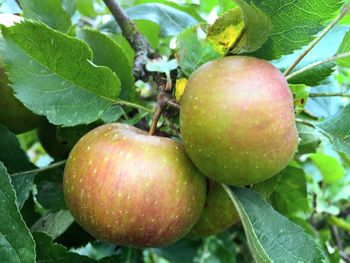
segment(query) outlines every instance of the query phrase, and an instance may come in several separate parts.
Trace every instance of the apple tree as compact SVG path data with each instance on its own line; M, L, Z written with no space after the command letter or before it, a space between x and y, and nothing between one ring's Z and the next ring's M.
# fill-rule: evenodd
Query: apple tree
M0 262L92 262L197 263L350 262L350 29L350 5L347 0L265 0L44 0L0 0Z

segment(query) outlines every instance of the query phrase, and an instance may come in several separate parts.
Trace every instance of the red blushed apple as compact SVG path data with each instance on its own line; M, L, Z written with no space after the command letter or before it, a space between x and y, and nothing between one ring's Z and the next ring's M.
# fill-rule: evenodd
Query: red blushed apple
M206 195L206 179L189 160L181 144L171 139L149 135L143 131L125 124L106 124L91 131L81 138L70 153L64 172L64 194L69 208L78 223L87 231L98 239L108 241L119 245L141 247L153 247L164 246L174 242L186 235L197 221L203 208Z
M212 180L231 185L247 185L261 182L275 175L285 167L294 155L298 143L298 139L293 106L293 97L286 80L282 73L272 65L266 61L251 57L235 56L220 59L204 64L190 76L184 93L180 102L180 126L186 151L198 169Z

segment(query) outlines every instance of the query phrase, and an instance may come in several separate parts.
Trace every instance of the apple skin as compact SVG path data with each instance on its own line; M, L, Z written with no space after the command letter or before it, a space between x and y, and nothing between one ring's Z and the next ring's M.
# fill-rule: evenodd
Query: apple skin
M103 125L91 131L80 139L71 152L65 167L63 184L65 199L70 210L75 219L85 230L98 239L125 246L144 247L156 247L168 245L178 240L187 234L198 220L204 206L206 195L206 179L191 162L184 150L182 144L168 138L151 136L143 131L129 125L116 123Z
M13 132L17 134L25 132L33 129L40 125L44 120L44 118L36 115L24 106L14 95L7 76L4 69L2 61L0 57L0 125L3 125L7 127ZM22 21L22 18L18 16L9 14L0 14L0 25L10 26L17 22Z
M280 71L266 61L251 57L239 56L223 58L204 64L190 76L184 93L180 102L180 126L186 151L199 170L211 179L225 184L242 186L261 182L275 175L285 167L293 156L297 148L298 138L293 107L293 97L286 80Z
M193 238L204 238L208 236L218 234L226 230L240 220L239 216L231 199L221 184L208 180L208 184L207 197L204 208L199 219L193 228L186 237Z

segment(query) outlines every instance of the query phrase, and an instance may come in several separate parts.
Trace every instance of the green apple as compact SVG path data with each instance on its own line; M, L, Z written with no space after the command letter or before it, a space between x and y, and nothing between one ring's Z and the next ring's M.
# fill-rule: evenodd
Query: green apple
M106 124L91 131L81 138L70 153L65 169L63 182L65 198L71 213L82 227L97 239L108 241L119 245L141 247L152 247L165 246L178 240L188 233L197 221L203 209L206 195L206 179L191 162L180 143L168 138L151 136L143 131L126 124Z
M247 185L261 182L275 175L285 167L293 156L297 147L298 139L293 106L293 97L286 80L282 73L268 62L252 57L234 56L223 58L207 63L194 72L190 77L180 103L180 126L186 151L198 169L212 180L231 185Z
M204 208L199 219L191 231L189 232L188 237L193 238L203 238L212 235L218 234L226 230L240 220L239 216L231 199L221 184L208 180L208 185L207 196Z
M0 124L5 126L15 133L22 133L34 129L44 121L44 118L36 115L29 110L17 99L16 99L10 86L10 83L4 69L3 63L0 57ZM23 19L20 17L15 15L5 14L0 14L0 24L6 26L12 26L15 22L19 22Z

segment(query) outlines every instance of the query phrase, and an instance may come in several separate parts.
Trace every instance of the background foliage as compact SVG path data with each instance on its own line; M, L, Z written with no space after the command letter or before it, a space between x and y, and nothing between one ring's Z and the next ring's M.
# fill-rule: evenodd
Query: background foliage
M242 220L226 232L200 240L184 239L168 247L143 250L116 246L95 240L75 223L64 202L62 188L63 163L50 157L39 143L36 130L16 136L5 127L0 127L0 245L0 262L155 262L166 263L201 262L270 262L350 262L350 112L348 88L350 83L350 58L329 61L288 80L294 95L300 140L298 153L286 169L268 181L255 186L251 189L227 188ZM1 0L0 13L18 13L29 20L11 27L3 27L0 53L6 65L6 70L17 98L34 113L45 116L50 123L57 125L56 135L72 146L86 131L100 124L115 121L127 123L148 129L151 123L157 90L156 84L151 78L147 81L135 80L133 74L134 52L104 4L102 0L20 0L21 9L13 0ZM121 0L121 5L162 59L148 62L146 66L149 72L162 72L172 80L177 98L182 94L185 79L202 64L226 54L247 54L266 59L283 71L304 51L306 46L338 15L344 2L340 0L260 1L196 0ZM315 62L350 51L350 16L345 16L299 64L297 70ZM178 138L178 115L176 109L169 109L159 122L159 132ZM55 164L45 169L51 162Z

